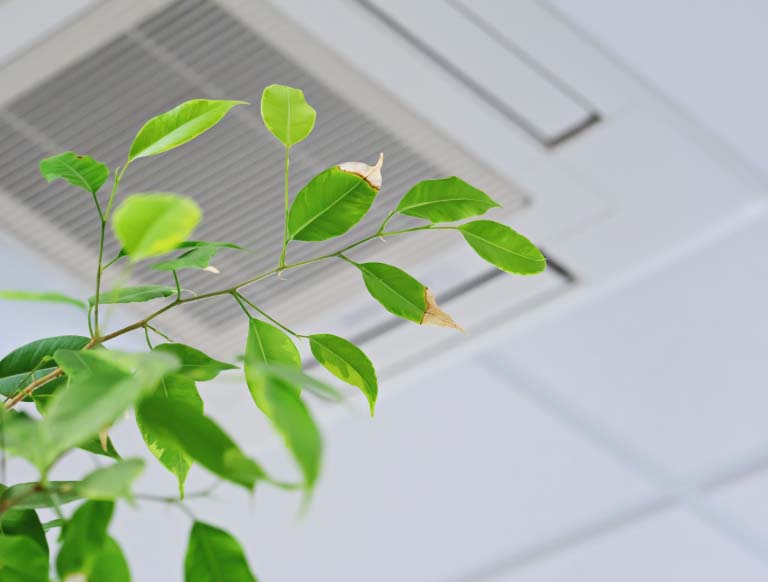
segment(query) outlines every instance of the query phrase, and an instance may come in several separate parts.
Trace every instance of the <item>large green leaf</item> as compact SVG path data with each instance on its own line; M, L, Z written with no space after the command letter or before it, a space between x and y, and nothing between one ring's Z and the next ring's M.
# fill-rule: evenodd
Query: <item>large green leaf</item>
M297 387L274 374L265 373L263 365L277 364L296 369L300 369L301 364L298 352L292 341L281 331L275 327L257 320L251 320L245 353L245 373L248 386L255 403L271 421L284 440L300 468L303 474L306 487L311 488L315 482L319 473L322 448L321 438L317 427L300 395L300 391Z
M289 211L288 229L290 240L321 241L338 236L346 232L359 222L368 211L376 196L381 185L381 172L383 156L375 166L354 162L332 167L320 173L299 191Z
M501 270L514 274L529 275L543 272L546 267L546 259L536 246L525 237L504 224L486 220L479 220L464 224L458 227L467 242L475 251L481 257Z
M171 110L149 120L141 129L136 136L130 148L128 159L128 163L139 158L157 155L173 149L192 140L213 127L235 106L248 103L243 101L212 100L198 99L185 102Z
M47 556L49 551L48 545L43 527L36 512L31 509L23 509L13 508L4 512L0 517L0 535L7 536L24 536L36 542Z
M316 111L306 102L303 91L285 85L269 85L263 91L261 101L261 114L266 127L273 135L287 147L291 146L305 139L311 132L314 126L316 118Z
M375 262L357 264L362 273L364 282L370 294L386 309L397 316L417 323L421 323L427 308L426 297L426 287L412 276L398 268L387 264Z
M449 178L423 181L412 187L399 203L395 211L401 214L425 219L433 223L448 222L459 220L483 214L489 209L501 206L483 192L454 176Z
M152 390L164 375L174 370L178 365L178 361L170 355L161 353L129 354L104 350L82 351L58 350L55 355L57 361L70 380L68 386L54 395L46 408L46 415L38 422L22 415L14 415L4 422L6 441L9 450L25 457L42 470L47 469L63 452L84 442L111 424L138 399Z
M185 402L175 401L159 396L144 400L138 407L138 413L142 418L142 426L164 440L171 442L195 461L218 476L252 490L257 480L264 478L266 474L256 462L245 455L221 428L192 405Z
M35 541L25 536L0 536L0 579L4 582L48 582L48 556Z
M100 294L99 299L99 304L116 304L140 302L145 302L160 298L169 297L176 294L176 289L170 287L154 285L146 285L120 288ZM89 304L94 305L97 297L93 296L89 298Z
M223 530L196 520L191 531L185 559L185 582L257 582L249 567L244 551L238 541L228 533Z
M378 390L376 373L372 363L362 350L344 338L329 334L318 334L309 336L311 350L317 361L321 364L336 377L360 389L366 397L369 403L371 414L373 416Z
M220 372L233 369L237 369L237 366L216 360L196 349L186 345L178 343L166 343L155 346L154 350L165 353L169 353L175 356L181 363L177 373L186 377L194 381L208 381L214 379Z
M51 372L55 368L56 364L53 356L58 349L80 350L90 342L89 337L69 335L45 338L28 343L12 351L0 360L0 394L7 396L14 394L30 382Z
M95 500L114 500L121 498L132 500L131 486L144 470L144 460L136 458L119 461L112 465L98 469L85 476L77 486L77 491L82 497Z
M56 292L37 292L18 290L2 290L0 293L0 300L36 302L57 303L75 306L82 309L86 309L85 303L78 299Z
M107 539L107 531L114 509L114 503L110 501L87 501L76 510L71 518L64 527L62 543L56 561L56 569L60 578L65 579L69 576L81 575L88 580L101 553Z
M130 582L131 579L129 566L117 542L112 537L107 536L102 546L100 551L96 556L89 576L86 582Z
M136 421L143 438L150 451L169 471L175 475L178 481L180 498L184 498L184 484L191 465L192 460L175 438L168 438L165 433L153 431L152 422L145 422L141 406L136 410ZM181 403L189 406L198 414L203 415L203 402L194 383L189 377L177 373L168 375L162 379L155 394L156 398L165 398L171 403Z
M86 155L80 155L73 152L66 152L41 160L39 164L40 172L48 182L58 179L63 179L75 186L94 194L99 190L109 176L110 171L108 166Z
M133 262L146 258L163 254L175 249L190 236L202 218L202 211L193 199L172 193L145 193L128 196L116 210L112 219L112 227L116 237Z

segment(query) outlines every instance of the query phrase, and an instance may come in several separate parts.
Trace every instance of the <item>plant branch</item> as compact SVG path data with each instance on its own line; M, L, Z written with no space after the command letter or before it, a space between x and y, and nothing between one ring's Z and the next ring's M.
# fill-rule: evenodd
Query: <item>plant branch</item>
M246 303L264 317L270 321L283 330L297 338L302 338L306 337L293 331L286 326L282 324L265 312L244 296L236 291L232 294L236 299L244 301Z
M284 228L283 241L279 265L280 270L285 267L285 263L288 241L288 223L289 201L289 160L290 146L286 146L285 150L284 173Z

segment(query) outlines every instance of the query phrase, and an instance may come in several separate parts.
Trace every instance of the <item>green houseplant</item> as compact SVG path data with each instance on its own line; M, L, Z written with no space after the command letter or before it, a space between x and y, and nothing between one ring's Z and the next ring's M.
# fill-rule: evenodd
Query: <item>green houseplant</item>
M489 196L456 177L421 182L409 190L376 230L332 253L291 264L286 258L290 241L325 241L348 232L365 216L382 185L383 154L373 166L353 161L328 168L301 187L291 203L289 192L290 151L313 130L316 114L299 89L272 84L263 91L260 111L267 129L284 146L285 204L282 251L269 272L246 275L238 285L203 294L186 294L179 282L184 270L210 268L210 261L218 252L239 252L243 248L233 243L189 240L203 213L193 199L176 194L158 192L118 196L121 179L138 160L165 153L209 131L235 107L248 105L241 101L192 100L148 121L136 135L123 166L114 171L89 156L68 152L40 161L41 174L49 181L62 179L91 195L101 230L94 293L86 302L54 292L1 291L0 299L67 303L87 310L88 334L43 338L12 351L0 360L0 392L6 398L0 417L2 453L22 457L39 471L38 481L0 486L0 579L7 581L48 581L52 570L60 580L130 580L129 568L116 541L107 533L115 502L133 500L132 484L145 467L143 458L120 458L109 436L109 429L130 409L149 450L178 480L178 504L183 507L184 481L193 462L220 478L251 490L259 483L311 492L321 469L322 439L304 399L341 400L337 389L304 373L295 341L307 341L314 358L338 379L361 390L373 414L379 388L374 366L358 346L333 334L304 335L286 327L247 298L242 290L268 277L320 261L343 261L359 272L372 298L394 315L415 323L459 327L437 304L430 288L395 266L376 262L356 263L346 253L374 239L430 230L455 230L480 257L505 272L527 275L543 272L547 261L535 246L508 226L476 217L499 205ZM172 342L160 331L162 315L178 306L215 299L236 301L249 321L244 360L245 383L254 403L283 439L303 478L298 483L286 483L271 476L206 414L196 385L238 366L216 360L193 347ZM193 520L184 567L186 581L256 580L239 544L227 531ZM167 272L170 285L103 288L102 273L120 261L129 266L142 261L153 261L153 268ZM109 464L73 481L49 480L50 469L75 448L110 458ZM161 307L133 324L114 330L103 329L102 305L165 300ZM132 332L145 333L148 349L145 353L124 353L107 348L110 340ZM421 226L394 230L388 224L400 214L424 220ZM104 243L111 230L123 249L107 261ZM59 517L43 525L36 510L49 507ZM59 540L57 555L50 557L46 533L48 529ZM111 191L99 193L112 174ZM169 341L152 345L153 334Z

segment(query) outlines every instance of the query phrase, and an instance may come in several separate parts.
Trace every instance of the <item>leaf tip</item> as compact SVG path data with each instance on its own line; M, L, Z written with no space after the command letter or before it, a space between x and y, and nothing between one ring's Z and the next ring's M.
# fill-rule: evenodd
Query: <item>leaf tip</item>
M425 287L425 294L426 308L421 323L423 325L429 325L452 328L464 333L464 329L446 312L439 307L432 292L429 288Z

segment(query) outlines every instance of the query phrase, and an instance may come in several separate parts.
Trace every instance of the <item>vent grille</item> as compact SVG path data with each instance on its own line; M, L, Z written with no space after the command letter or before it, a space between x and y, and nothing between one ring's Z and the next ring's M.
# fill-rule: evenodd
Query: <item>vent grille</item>
M234 242L254 250L247 253L224 251L215 260L222 275L182 270L183 287L203 293L273 268L282 238L282 148L262 127L257 104L265 84L280 83L301 87L319 114L314 134L292 152L291 176L292 194L312 176L335 163L354 160L373 162L380 151L385 151L384 186L371 212L352 234L326 243L292 243L288 254L291 262L328 252L374 228L410 185L420 180L447 175L439 160L423 158L370 116L349 104L343 97L274 48L220 6L208 0L183 0L172 4L0 109L0 187L11 199L0 216L0 221L11 231L24 236L30 214L51 226L43 240L29 241L85 279L90 281L98 232L91 200L63 183L46 184L38 174L37 163L42 157L69 149L94 156L114 168L123 162L133 136L145 120L186 100L199 97L241 99L257 105L238 108L210 133L178 150L133 164L124 181L121 192L174 191L193 196L203 208L205 219L194 238ZM324 264L291 271L288 281L268 278L248 293L264 308L277 309L290 302L291 312L280 316L295 322L331 306L350 289L351 277L336 277L342 265ZM166 323L180 339L205 332L209 349L222 354L236 350L242 318L234 301L209 301L182 317L169 313ZM446 239L418 237L418 243L388 242L384 257L407 264L439 249ZM507 208L520 206L522 197L501 180L489 174L477 183L499 197ZM131 276L139 282L168 284L169 274L140 267ZM320 271L323 279L334 276L334 289L316 285ZM107 257L117 252L116 242L108 241ZM463 169L452 164L451 172L461 174Z

